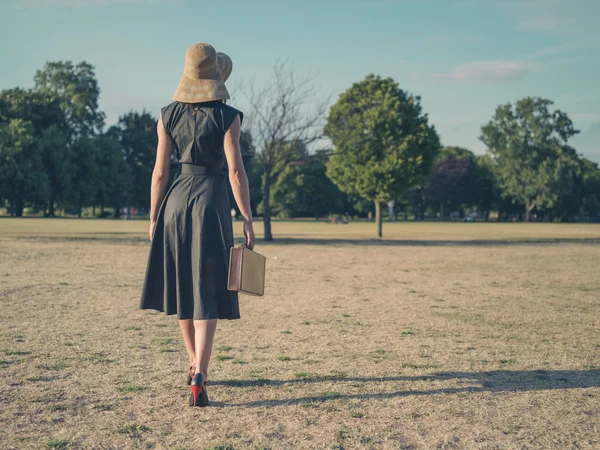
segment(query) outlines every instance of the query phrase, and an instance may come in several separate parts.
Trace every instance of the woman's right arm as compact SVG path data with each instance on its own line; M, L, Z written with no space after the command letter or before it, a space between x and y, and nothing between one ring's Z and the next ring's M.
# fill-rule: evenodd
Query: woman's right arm
M149 229L150 240L152 240L160 207L165 195L169 177L170 160L172 149L172 142L164 127L162 120L162 115L159 115L157 126L158 141L156 159L152 175L151 190L150 215L150 231Z
M227 161L230 182L235 200L239 208L244 221L243 230L246 237L246 244L251 249L254 247L255 239L252 223L252 217L250 201L249 187L247 175L244 167L239 143L241 122L238 114L226 133L224 139L224 150Z

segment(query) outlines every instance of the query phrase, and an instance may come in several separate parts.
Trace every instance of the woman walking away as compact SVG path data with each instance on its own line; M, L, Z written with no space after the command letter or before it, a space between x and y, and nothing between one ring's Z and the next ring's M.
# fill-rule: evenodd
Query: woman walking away
M224 170L224 160L227 160L228 174L235 200L241 213L246 244L252 250L255 242L251 213L248 180L244 169L239 145L240 129L243 118L242 112L224 103L230 97L223 80L232 70L231 60L208 44L198 43L187 49L184 73L171 104L162 108L157 125L158 145L151 187L150 239L151 243L140 303L140 309L153 309L177 316L190 361L187 383L191 385L190 406L208 406L207 383L208 367L218 319L240 319L238 293L227 289L229 250L234 244L232 223ZM165 194L172 148L176 153L181 171ZM218 67L223 66L223 75Z

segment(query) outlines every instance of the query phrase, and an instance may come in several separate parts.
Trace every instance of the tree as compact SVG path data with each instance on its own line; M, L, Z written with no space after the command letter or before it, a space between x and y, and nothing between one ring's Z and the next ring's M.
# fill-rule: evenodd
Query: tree
M527 97L516 102L514 107L510 104L498 106L494 116L490 122L482 127L480 139L485 143L496 162L499 181L504 196L512 199L525 205L525 221L529 221L531 211L535 208L552 208L558 202L566 187L570 187L573 183L574 173L577 169L577 156L567 143L570 138L580 131L575 130L567 114L559 110L552 111L548 108L554 103L547 99Z
M302 151L310 144L321 137L319 125L325 115L328 98L317 98L314 89L310 84L312 78L297 79L293 70L288 68L285 62L275 64L272 78L266 83L263 89L256 90L253 85L241 91L250 104L249 122L253 130L254 143L256 147L256 158L263 170L262 189L262 204L265 241L273 241L271 226L271 188L284 170L291 162L300 160L304 155ZM316 102L312 109L307 106L312 101Z
M587 219L595 222L600 221L600 169L597 163L591 161L584 158L582 158L583 172L582 176L581 203L581 214Z
M371 74L340 95L338 101L331 108L324 133L333 141L334 150L327 168L327 174L343 192L360 195L375 204L378 237L382 236L381 203L391 200L424 180L431 170L434 159L440 148L439 138L433 126L428 125L428 116L422 113L419 97L408 94L391 78L384 79Z
M38 201L46 196L48 188L48 180L42 166L42 159L34 142L34 128L31 122L20 119L13 119L0 124L0 197L9 200L11 215L22 217L25 201Z
M35 85L35 90L41 93L53 96L57 99L64 114L68 128L68 134L69 142L73 142L78 137L84 135L91 135L101 132L104 126L105 115L98 110L98 100L100 91L93 66L86 62L81 62L74 66L71 61L59 61L57 62L47 62L43 69L37 71L34 77Z
M284 170L271 191L271 204L274 213L281 217L314 216L326 215L331 212L345 212L341 209L345 206L346 197L326 175L328 156L327 150L318 150L312 155L307 155L303 161L291 164Z
M1 91L0 96L0 125L2 132L3 147L0 151L3 155L3 173L0 191L0 196L10 201L12 213L21 216L25 205L24 201L30 201L40 204L46 203L50 197L51 191L48 176L44 166L46 161L41 144L45 137L49 137L48 130L59 133L66 128L64 115L56 98L51 94L17 88Z
M450 210L457 208L461 205L474 203L475 199L476 183L476 168L475 155L469 150L459 147L443 147L434 162L432 173L428 177L425 189L428 197L433 198L440 212L440 216L443 220Z
M34 89L38 95L47 97L60 107L61 121L48 124L41 132L37 143L43 156L43 163L50 182L50 191L47 215L55 216L54 208L56 201L64 201L69 198L75 199L75 203L80 206L82 193L70 192L73 170L80 161L74 159L74 146L79 139L102 132L104 124L104 114L98 110L98 98L100 93L93 66L86 62L81 62L74 66L71 61L47 62L43 69L37 71L34 77L35 85Z
M49 92L39 92L32 89L26 90L18 87L0 92L0 122L5 122L11 119L21 119L32 124L34 136L39 136L43 130L53 125L57 126L61 129L66 130L66 121L58 99L55 95Z
M253 216L257 214L257 207L262 199L261 186L260 187L263 176L262 168L256 157L256 151L250 131L245 129L241 130L240 141L240 148L244 167L248 177L250 193L250 202ZM233 208L237 205L234 198L229 179L227 178L229 201ZM227 170L227 162L225 159L225 167Z
M95 204L98 185L103 181L99 179L100 167L98 166L99 158L98 137L81 136L72 146L72 156L76 164L73 165L71 176L72 189L70 199L71 203L77 208L78 213L78 217L81 217L83 207Z
M107 135L101 135L93 138L92 142L95 147L96 163L98 167L98 180L95 198L101 208L102 213L105 206L111 206L114 210L114 217L118 219L120 207L126 204L130 201L134 180L132 173L131 167L126 161L120 143L111 136ZM150 184L147 179L145 184Z
M71 171L75 163L71 148L68 144L67 136L58 126L52 125L43 131L36 143L42 156L43 166L48 177L50 190L47 205L48 206L47 215L51 217L55 215L54 209L56 202L67 200L71 186Z
M497 180L496 171L496 167L493 159L488 155L478 155L475 160L476 164L475 169L475 201L479 210L485 211L485 221L488 222L490 213L493 207L498 205L501 196Z
M129 167L132 178L132 185L131 200L135 206L149 210L150 204L150 183L155 161L158 139L156 131L157 119L146 111L138 112L131 111L119 118L118 123L108 130L107 135L114 139L120 144L124 158Z

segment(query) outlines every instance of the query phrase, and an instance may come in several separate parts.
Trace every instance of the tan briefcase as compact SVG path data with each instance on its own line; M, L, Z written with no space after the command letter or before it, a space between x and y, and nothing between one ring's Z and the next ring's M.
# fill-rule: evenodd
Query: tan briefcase
M250 295L259 296L264 296L266 261L266 257L250 249L244 245L239 246L230 248L230 256L228 278L228 289Z

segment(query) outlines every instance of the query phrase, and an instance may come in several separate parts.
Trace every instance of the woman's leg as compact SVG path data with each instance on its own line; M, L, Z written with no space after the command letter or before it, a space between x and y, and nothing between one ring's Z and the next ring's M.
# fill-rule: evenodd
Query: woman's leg
M185 346L189 356L190 360L190 367L196 362L195 341L195 331L194 324L192 319L187 319L185 320L178 320L182 333Z
M194 320L195 336L196 364L196 373L201 373L204 379L207 380L208 371L208 367L212 349L214 336L218 319L209 319L207 320Z

